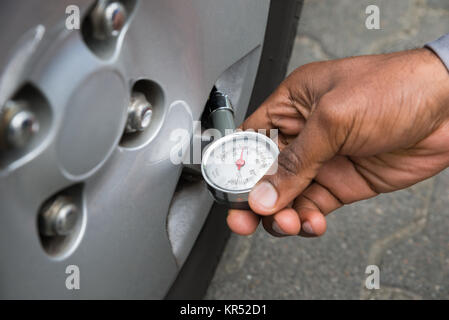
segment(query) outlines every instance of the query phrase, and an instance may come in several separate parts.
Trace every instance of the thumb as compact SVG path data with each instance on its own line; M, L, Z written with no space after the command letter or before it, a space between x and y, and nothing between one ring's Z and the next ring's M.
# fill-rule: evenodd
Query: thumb
M279 155L277 160L269 172L274 172L274 174L264 176L253 189L249 195L249 204L252 210L257 213L263 215L268 215L273 214L284 208L305 190L305 189L316 176L321 166L327 161L334 157L345 140L346 132L344 124L340 121L341 117L338 113L330 111L336 108L320 108L319 105L309 118L300 134L286 147L282 151Z

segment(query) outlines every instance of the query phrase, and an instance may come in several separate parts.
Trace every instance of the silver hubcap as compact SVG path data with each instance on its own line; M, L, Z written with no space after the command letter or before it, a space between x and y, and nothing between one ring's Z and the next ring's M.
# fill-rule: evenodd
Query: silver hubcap
M0 33L3 48L23 48L24 34L42 24L41 32L27 52L27 61L19 61L24 71L7 84L13 88L6 94L0 89L0 108L28 83L47 101L36 99L36 103L29 103L27 89L21 97L39 121L39 132L33 140L31 114L22 114L13 127L26 129L18 145L30 139L24 152L0 150L0 221L1 252L0 273L8 291L1 291L0 297L71 298L107 297L122 298L125 293L133 292L133 298L162 298L187 257L213 203L202 184L178 185L183 164L171 162L171 151L179 142L176 132L181 129L191 134L200 118L211 89L214 85L229 95L235 108L236 123L243 120L250 97L259 62L270 0L225 1L219 0L99 1L103 6L101 11L89 12L95 3L75 0L69 3L80 6L80 12L93 15L82 17L81 30L67 30L64 23L67 1L54 0L44 4L25 1L5 2L0 18L9 28ZM65 287L65 267L72 264L80 266L82 290L69 291ZM60 246L64 250L51 255L43 250L38 233L50 238L69 238L69 243ZM57 200L53 207L40 211L47 199L60 199L61 191L80 185L72 199ZM0 70L11 63L11 56L4 50L0 52ZM143 95L135 95L134 86L145 80ZM82 28L85 21L91 22L92 30ZM6 153L9 161L2 164L1 159ZM95 35L84 32L94 32L97 40L87 43ZM17 280L27 284L18 286ZM26 267L32 265L33 273Z

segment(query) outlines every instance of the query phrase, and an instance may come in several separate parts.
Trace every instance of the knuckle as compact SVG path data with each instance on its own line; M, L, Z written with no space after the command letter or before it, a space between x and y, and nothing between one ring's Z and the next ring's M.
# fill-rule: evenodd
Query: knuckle
M320 124L325 128L345 126L348 119L345 114L344 108L338 101L331 98L324 97L320 102L317 108L317 117Z

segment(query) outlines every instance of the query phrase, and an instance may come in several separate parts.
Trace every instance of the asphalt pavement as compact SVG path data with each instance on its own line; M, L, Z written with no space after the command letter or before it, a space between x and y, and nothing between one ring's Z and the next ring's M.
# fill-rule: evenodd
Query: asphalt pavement
M343 207L328 216L328 230L323 237L316 239L293 237L277 239L264 232L261 226L254 235L247 237L232 235L221 260L206 296L207 299L449 299L449 171L447 170L434 177L407 189ZM393 1L357 0L306 0L304 6L289 67L289 72L301 65L314 61L366 54L376 54L421 47L427 42L435 39L449 31L449 0L397 0ZM380 30L368 30L365 26L366 15L365 10L368 5L377 5L380 10ZM367 276L365 272L368 265L377 265L380 269L380 289L369 290L364 287Z

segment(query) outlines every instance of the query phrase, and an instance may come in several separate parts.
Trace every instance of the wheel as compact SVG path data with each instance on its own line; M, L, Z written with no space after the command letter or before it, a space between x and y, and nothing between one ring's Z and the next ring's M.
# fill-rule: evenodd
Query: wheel
M296 1L249 0L234 2L215 0L178 1L98 0L30 2L9 0L2 2L0 16L3 28L0 37L4 49L0 54L0 251L0 298L77 299L113 298L158 299L165 297L199 297L203 295L225 243L227 233L224 210L214 207L202 180L184 169L193 162L185 154L201 129L199 120L211 88L216 87L228 94L235 108L236 122L241 122L284 77L300 7ZM190 296L185 294L186 287L192 290Z

